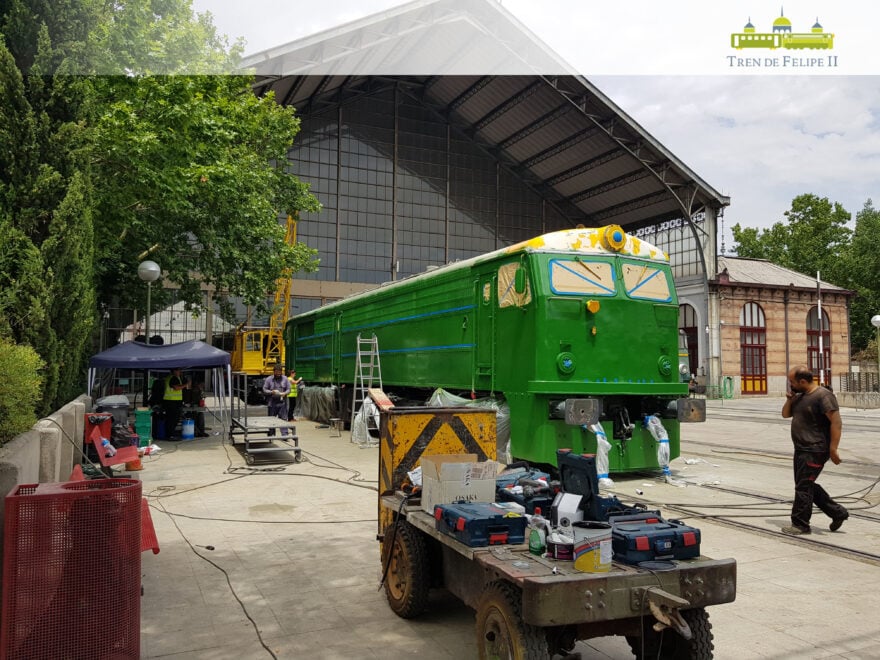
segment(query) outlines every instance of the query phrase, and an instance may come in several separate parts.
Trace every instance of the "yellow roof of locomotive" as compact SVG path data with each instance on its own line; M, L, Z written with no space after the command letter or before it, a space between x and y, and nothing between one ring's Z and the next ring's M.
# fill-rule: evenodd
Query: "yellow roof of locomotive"
M605 254L612 252L629 256L665 262L669 262L669 255L652 244L626 233L618 225L609 225L604 227L594 228L580 228L556 231L527 240L504 249L508 254L528 250L543 251L578 252L584 254Z

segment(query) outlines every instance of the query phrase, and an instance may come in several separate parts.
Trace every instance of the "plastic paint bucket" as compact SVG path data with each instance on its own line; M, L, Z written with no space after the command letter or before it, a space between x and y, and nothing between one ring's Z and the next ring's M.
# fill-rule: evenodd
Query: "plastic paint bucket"
M573 522L574 542L573 550L574 558L574 566L576 570L589 573L606 572L610 570L612 559L611 525L607 523L586 521Z
M195 435L194 430L194 420L190 419L184 419L182 423L182 432L181 436L183 440L190 440L194 439Z

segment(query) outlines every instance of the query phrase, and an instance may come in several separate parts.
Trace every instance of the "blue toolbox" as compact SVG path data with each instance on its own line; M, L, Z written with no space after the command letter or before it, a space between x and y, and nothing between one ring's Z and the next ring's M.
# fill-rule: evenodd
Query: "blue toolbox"
M700 556L700 530L676 520L664 520L657 511L647 511L638 514L615 516L608 518L612 525L612 548L615 561L636 564L645 561L676 559L677 560L694 558Z
M491 545L514 544L524 543L527 520L524 516L512 513L491 503L435 504L434 513L437 530L455 538L469 547L482 547Z

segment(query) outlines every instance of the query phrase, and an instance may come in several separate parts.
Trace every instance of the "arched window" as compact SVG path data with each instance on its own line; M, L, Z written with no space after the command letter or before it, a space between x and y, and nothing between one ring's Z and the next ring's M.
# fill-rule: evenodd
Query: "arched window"
M766 324L764 312L760 305L754 302L744 304L740 314L741 389L742 394L767 394Z
M813 374L815 382L824 385L829 385L831 381L831 344L830 321L828 314L822 310L822 323L819 322L818 307L813 307L808 313L806 322L807 340L807 351L808 365Z
M680 331L686 336L690 371L691 374L696 374L699 362L698 357L698 326L696 312L694 308L689 304L685 303L679 305L679 321L678 326Z

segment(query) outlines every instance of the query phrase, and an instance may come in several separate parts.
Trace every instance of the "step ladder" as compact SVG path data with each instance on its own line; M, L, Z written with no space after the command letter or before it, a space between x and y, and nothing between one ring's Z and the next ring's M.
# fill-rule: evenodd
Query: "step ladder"
M354 438L356 430L355 420L363 407L365 401L368 397L368 390L375 387L383 389L378 344L378 338L373 334L368 338L364 338L358 333L355 371L354 378L354 398L352 408L351 425L353 442L372 443L373 441L369 433L372 429L378 432L378 426L373 415L366 415L366 438Z

